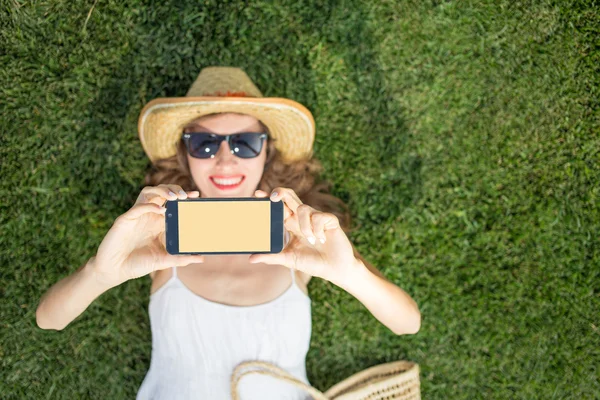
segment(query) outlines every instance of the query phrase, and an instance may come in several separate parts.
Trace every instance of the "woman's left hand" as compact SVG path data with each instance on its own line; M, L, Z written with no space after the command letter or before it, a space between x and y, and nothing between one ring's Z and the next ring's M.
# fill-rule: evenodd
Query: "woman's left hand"
M353 272L357 265L352 245L344 232L341 228L338 219L334 214L321 212L301 202L297 195L292 189L278 187L272 191L277 194L271 201L284 201L284 227L290 234L290 240L280 253L272 254L252 254L249 258L249 263L261 263L277 265L283 265L326 280L338 285ZM256 197L268 197L267 193L258 189L255 193ZM314 243L308 240L314 238ZM324 243L319 240L324 238Z

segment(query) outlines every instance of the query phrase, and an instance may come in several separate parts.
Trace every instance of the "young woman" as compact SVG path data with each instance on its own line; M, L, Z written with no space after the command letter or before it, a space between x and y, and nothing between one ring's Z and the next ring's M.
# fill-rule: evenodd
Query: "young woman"
M137 394L137 399L230 399L230 378L234 367L242 361L259 360L275 363L308 384L305 363L311 332L311 303L306 286L313 276L324 279L351 293L382 323L396 334L415 334L420 328L420 314L416 303L401 289L389 281L360 255L348 239L350 220L344 202L327 193L328 183L315 184L315 177L321 170L320 163L311 157L315 123L306 107L287 99L264 98L245 73L237 68L214 67L203 70L185 98L159 99L149 103L141 113L139 127L142 144L154 166L146 177L146 184L132 208L117 218L93 257L74 274L57 283L44 295L37 310L37 324L44 329L63 329L103 292L129 280L149 275L152 279L149 309L152 333L152 356L150 368ZM271 197L271 201L283 201L285 211L286 245L279 254L205 255L170 255L165 250L164 203L169 200L199 197ZM270 377L253 375L242 379L239 388L242 399L302 399L308 396L299 389Z

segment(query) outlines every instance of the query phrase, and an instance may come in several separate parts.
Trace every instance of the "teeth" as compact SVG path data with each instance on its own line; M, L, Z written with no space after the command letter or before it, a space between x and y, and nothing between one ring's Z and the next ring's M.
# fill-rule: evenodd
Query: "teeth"
M235 179L231 180L227 179L224 180L220 179L212 178L217 184L224 185L233 185L237 184L241 182L243 178Z

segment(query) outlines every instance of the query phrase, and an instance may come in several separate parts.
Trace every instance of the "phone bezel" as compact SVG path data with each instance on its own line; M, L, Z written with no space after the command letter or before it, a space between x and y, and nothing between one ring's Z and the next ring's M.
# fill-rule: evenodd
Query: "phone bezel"
M190 198L186 199L167 200L165 204L166 209L165 216L165 237L166 249L168 253L173 255L196 254L220 254L224 255L229 254L269 254L281 252L284 246L284 206L282 201L274 202L267 198ZM271 225L270 229L271 235L271 251L251 252L179 252L178 211L178 204L181 202L189 202L192 201L223 201L230 202L267 201L271 203L271 219L270 217Z

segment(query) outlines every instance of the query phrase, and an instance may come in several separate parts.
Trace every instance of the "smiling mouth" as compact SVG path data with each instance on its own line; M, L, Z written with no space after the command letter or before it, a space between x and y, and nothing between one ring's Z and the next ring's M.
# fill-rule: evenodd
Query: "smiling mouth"
M226 190L233 189L238 187L244 182L245 178L243 175L241 179L215 179L214 177L210 177L211 182L218 188L222 190Z

